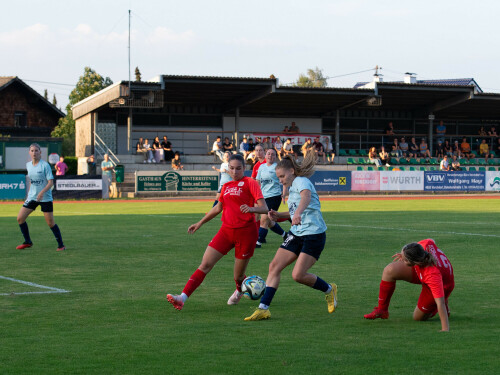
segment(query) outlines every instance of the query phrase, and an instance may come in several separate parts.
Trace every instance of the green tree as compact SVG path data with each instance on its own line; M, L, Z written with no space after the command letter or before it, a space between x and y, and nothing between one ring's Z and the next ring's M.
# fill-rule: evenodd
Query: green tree
M307 74L300 74L298 79L293 86L302 87L314 87L318 88L327 86L327 78L323 74L322 70L317 67L314 69L308 69Z
M48 100L48 92L46 88L44 91L44 99L47 100Z
M52 104L55 106L57 106L57 101L55 93L53 96Z
M52 137L60 137L64 138L63 143L63 155L67 156L71 156L75 154L75 122L73 118L71 107L82 100L112 84L112 80L108 77L103 77L89 67L84 67L84 74L79 79L75 87L71 92L69 96L69 103L66 107L66 111L67 115L64 118L60 119L58 124L51 134Z
M136 82L141 82L141 73L138 67L137 68L136 66L135 71Z

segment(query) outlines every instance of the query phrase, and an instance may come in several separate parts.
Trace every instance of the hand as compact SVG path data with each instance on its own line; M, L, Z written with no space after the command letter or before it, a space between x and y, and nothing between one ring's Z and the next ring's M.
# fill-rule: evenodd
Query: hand
M38 202L42 201L44 194L45 193L39 193L37 196L37 200Z
M403 261L403 257L401 253L397 253L392 256L393 260L393 262L399 261Z
M216 170L215 166L212 166L212 169L215 170Z
M301 215L298 215L296 212L293 216L292 221L292 225L300 225L301 223Z
M188 233L190 234L194 234L201 226L200 222L199 222L195 224L192 224L188 229Z
M249 207L249 206L245 204L240 206L240 211L243 213L250 213L254 211L251 211L252 207Z
M279 218L278 212L274 210L271 209L268 213L268 217L273 221L277 221Z

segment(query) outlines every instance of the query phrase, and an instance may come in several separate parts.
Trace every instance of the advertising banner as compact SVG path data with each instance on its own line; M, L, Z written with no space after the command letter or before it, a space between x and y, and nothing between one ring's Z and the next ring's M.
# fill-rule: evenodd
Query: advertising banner
M142 193L153 192L166 192L189 191L209 192L210 191L217 192L218 188L219 176L217 172L197 172L183 171L175 172L171 171L167 172L159 171L160 172L148 171L138 171L136 174L136 192Z
M256 138L259 137L263 140L269 136L272 143L276 142L278 136L284 143L287 138L291 138L292 145L303 145L309 137L314 143L314 139L319 136L320 137L320 141L324 147L326 138L331 144L331 136L325 135L314 134L292 133L269 134L267 133L246 133L243 135L247 138L252 138L255 145L256 141Z
M102 176L63 175L65 176L55 176L53 194L54 199L87 199L92 198L96 199L102 197L102 188L103 190Z
M26 195L26 176L22 174L0 174L0 199L17 199L21 200L25 199Z
M486 173L485 188L486 191L500 191L500 171L487 171Z
M313 184L314 184L316 191L351 191L351 171L316 171L310 179Z
M380 191L380 173L377 171L352 171L351 190L354 191Z
M380 171L380 191L423 191L424 187L424 171Z
M426 171L424 174L424 191L485 191L485 172L472 172L460 171L450 172Z

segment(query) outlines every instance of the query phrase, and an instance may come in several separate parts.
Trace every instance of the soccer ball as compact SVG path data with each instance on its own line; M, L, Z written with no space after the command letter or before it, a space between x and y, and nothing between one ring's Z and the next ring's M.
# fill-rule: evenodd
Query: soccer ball
M266 286L265 281L259 276L254 275L248 277L243 280L241 288L242 292L253 300L257 300L264 294Z

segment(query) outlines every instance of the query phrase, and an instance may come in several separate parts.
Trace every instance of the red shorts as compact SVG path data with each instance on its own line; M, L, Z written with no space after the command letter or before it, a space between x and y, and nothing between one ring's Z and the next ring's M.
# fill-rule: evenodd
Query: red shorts
M434 316L437 312L437 306L435 300L433 296L430 288L426 285L422 285L422 289L417 303L417 307L423 312L427 314L431 314ZM454 288L454 284L449 285L444 285L444 289L445 295L444 297L446 306L448 307L448 298ZM416 273L415 268L412 267L412 283L417 284L422 284Z
M235 258L240 259L249 259L253 256L257 240L258 240L258 231L257 227L254 223L242 228L231 228L223 225L208 245L224 255L226 255L234 246L235 250Z

